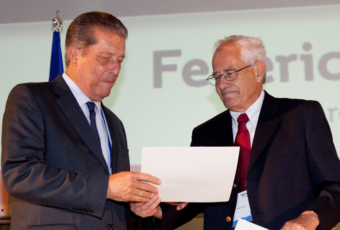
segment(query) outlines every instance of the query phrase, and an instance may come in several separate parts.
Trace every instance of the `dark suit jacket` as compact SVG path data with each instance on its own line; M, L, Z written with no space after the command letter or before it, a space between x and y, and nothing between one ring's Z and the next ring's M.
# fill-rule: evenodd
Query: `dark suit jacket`
M16 198L13 204L11 226L13 230L22 229L67 230L79 229L84 230L107 229L108 223L119 229L126 229L126 222L130 217L130 211L127 203L121 203L106 199L109 175L107 165L102 154L100 145L96 142L95 137L87 120L72 93L60 74L53 82L45 83L30 83L18 85L11 91L7 102L3 120L2 141L2 168L3 180L8 193ZM112 163L113 173L130 170L127 143L124 128L122 123L110 110L103 106L103 110L107 120L113 144Z
M275 98L266 93L254 137L249 164L247 178L247 190L254 223L272 230L280 229L284 223L297 217L306 210L312 210L318 214L320 221L321 229L328 230L335 226L340 220L340 165L333 142L330 129L320 104L314 101L283 99ZM163 217L162 229L172 229L190 220L200 212L204 211L204 226L206 230L231 230L238 192L236 186L231 193L230 202L210 204L190 204L183 211L177 212L174 207L162 203ZM194 129L191 146L233 146L232 125L232 119L229 111L225 111Z

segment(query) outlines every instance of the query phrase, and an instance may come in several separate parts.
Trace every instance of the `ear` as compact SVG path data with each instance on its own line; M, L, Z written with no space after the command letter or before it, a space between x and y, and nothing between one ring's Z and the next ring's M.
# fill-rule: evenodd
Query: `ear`
M75 47L73 46L68 49L68 53L70 60L70 65L75 66L79 65L78 64L79 59L80 55L80 51Z
M253 66L256 76L256 81L257 83L261 83L262 85L262 81L264 76L266 72L266 68L265 63L261 61L257 61L254 65L254 68Z

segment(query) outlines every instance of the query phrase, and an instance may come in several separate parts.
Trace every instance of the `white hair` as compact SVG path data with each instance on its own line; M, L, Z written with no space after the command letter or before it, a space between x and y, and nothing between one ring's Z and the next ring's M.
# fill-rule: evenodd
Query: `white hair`
M256 37L258 38L239 35L232 35L216 42L215 45L216 49L215 51L222 46L231 44L235 44L240 47L241 55L241 60L243 60L247 65L251 65L255 63L257 61L261 61L266 64L266 51L263 43L261 39L262 38ZM263 79L263 83L265 82L266 74Z

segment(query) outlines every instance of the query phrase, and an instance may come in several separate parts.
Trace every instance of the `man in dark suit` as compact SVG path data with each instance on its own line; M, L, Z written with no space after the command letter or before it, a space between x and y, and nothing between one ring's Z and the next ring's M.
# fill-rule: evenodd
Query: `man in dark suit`
M65 57L67 69L65 73L57 77L53 82L43 83L31 83L16 85L9 95L3 120L2 141L2 174L6 189L15 199L13 203L11 229L42 229L46 230L69 229L93 230L98 229L126 229L126 222L132 219L128 202L146 202L155 197L158 192L155 187L140 181L146 181L156 184L161 183L158 179L146 174L129 172L129 158L126 137L122 122L107 108L101 103L102 99L108 96L118 76L125 53L125 41L127 37L127 29L119 20L110 14L98 12L90 12L78 16L69 26L66 37Z
M144 205L134 205L133 209L136 213L147 216L150 211L159 210L155 216L162 219L162 229L173 229L192 219L200 212L204 212L204 229L209 230L231 230L235 221L235 215L237 203L240 198L239 193L245 192L248 198L252 221L256 224L272 230L280 229L284 230L313 229L320 228L326 230L333 228L340 220L340 165L332 139L331 131L319 102L293 99L275 98L264 91L262 86L265 80L265 50L261 40L257 38L241 36L230 36L218 42L212 63L214 72L209 79L228 110L207 121L193 130L191 146L240 146L240 154L235 181L229 203L195 204L180 203L177 207L164 204L157 208L157 202L149 202Z

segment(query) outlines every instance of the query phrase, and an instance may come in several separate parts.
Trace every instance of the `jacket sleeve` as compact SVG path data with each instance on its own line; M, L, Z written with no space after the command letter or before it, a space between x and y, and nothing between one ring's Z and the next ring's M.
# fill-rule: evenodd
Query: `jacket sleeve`
M316 200L305 210L313 210L319 217L321 229L331 229L337 225L340 220L340 164L333 142L331 131L321 106L318 102L315 102L310 114L308 114L309 119L307 121L306 126L306 136L307 154L311 177L314 189L317 195Z
M45 139L44 119L34 94L33 88L26 85L17 85L11 92L8 98L3 119L2 132L2 174L5 187L10 195L22 200L41 205L59 208L77 212L85 212L93 216L102 217L104 213L108 183L108 175L103 175L87 173L80 173L58 168L47 164L44 160L45 155L48 154L45 150L45 146L50 140Z
M185 208L180 211L176 211L176 206L163 203L162 202L161 206L163 214L162 219L162 223L161 230L172 230L190 221L191 220L200 213L204 211L204 204L202 203L189 203Z

